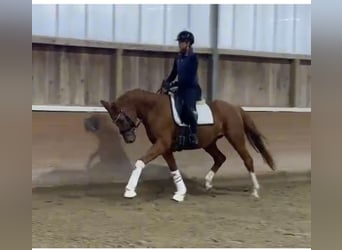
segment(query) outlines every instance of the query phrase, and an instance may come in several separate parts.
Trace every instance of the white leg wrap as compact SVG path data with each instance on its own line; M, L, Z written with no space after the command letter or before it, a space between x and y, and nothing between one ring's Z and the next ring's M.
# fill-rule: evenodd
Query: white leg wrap
M259 198L258 191L258 190L260 187L260 186L256 177L255 173L252 172L250 173L253 184L253 188L252 195L253 196L256 198Z
M132 198L136 196L136 194L135 190L139 180L142 170L145 166L144 162L140 160L138 160L135 165L135 167L131 174L130 178L127 185L126 184L126 189L124 195L124 197L128 198Z
M256 177L255 173L253 172L250 173L254 188L257 189L261 188L260 187L260 186Z
M177 190L174 195L173 198L175 200L181 202L179 201L183 201L187 190L181 175L179 170L178 170L170 172L173 179Z
M210 170L205 177L205 186L207 190L212 188L213 187L212 182L213 178L215 174L212 170Z

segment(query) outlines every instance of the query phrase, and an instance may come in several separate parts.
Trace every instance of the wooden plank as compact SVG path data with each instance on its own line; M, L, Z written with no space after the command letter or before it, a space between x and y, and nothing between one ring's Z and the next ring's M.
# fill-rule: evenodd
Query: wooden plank
M233 72L232 61L228 60L219 60L219 69L220 73L216 90L215 100L216 99L227 101L231 103L234 103L239 105L241 100L238 99L240 98L235 98L237 95L235 85L236 85L235 80L233 76Z
M269 90L269 85L267 82L267 67L268 63L264 62L253 61L246 63L245 67L246 73L246 80L248 80L248 85L247 90L248 98L246 103L248 103L252 106L269 106L268 94Z
M197 72L199 84L201 86L202 92L202 97L203 99L207 99L208 95L208 86L210 82L211 84L211 77L210 73L209 64L210 59L209 56L204 55L200 55L199 57L198 74ZM213 93L213 94L215 98L215 93Z
M85 101L84 94L84 81L82 81L82 77L81 68L82 68L81 61L81 55L80 51L70 51L69 53L68 51L69 63L69 75L70 73L69 78L70 79L69 84L70 97L69 104L74 105L84 105L84 99Z
M298 78L299 84L298 82L299 93L296 97L297 105L295 106L302 107L310 107L311 105L311 65L306 63L307 62L300 62L298 66L299 75Z
M163 79L163 80L167 78L171 72L173 67L174 61L176 59L177 55L176 53L172 54L166 54L164 62L164 71L165 75Z
M275 87L276 71L275 64L273 63L269 63L267 69L267 74L268 92L268 102L269 106L276 106L276 85Z
M165 60L160 54L141 51L125 51L125 71L128 72L125 76L125 91L132 89L137 88L154 91L155 86L160 85L161 79L165 77L163 72L165 72L164 61Z
M163 79L164 79L166 74L165 71L164 63L165 59L161 57L149 57L148 60L148 67L147 71L149 82L147 83L148 85L148 90L153 91L151 92L156 92L159 88L161 84Z
M101 53L97 52L97 53L93 52L89 58L89 62L90 68L88 76L89 81L88 88L89 96L88 105L92 105L99 106L100 104L100 99L109 100L110 96L110 90L111 68L111 54Z
M90 56L89 52L85 49L83 49L81 50L80 59L81 64L80 71L80 83L82 88L83 100L83 105L88 105L89 101L89 94L88 87L90 83L89 80L89 74L91 73Z
M32 60L33 58L32 65L32 103L35 104L44 104L45 102L45 90L44 92L45 87L44 80L45 56L43 51L37 49L33 49L32 52Z
M132 89L138 88L141 80L139 76L139 57L134 54L124 51L123 54L123 92L125 92Z
M60 96L59 87L60 83L59 76L59 60L58 51L52 49L45 52L47 52L46 63L46 67L45 76L46 80L45 80L48 85L48 98L47 103L52 104L59 104L60 102Z
M70 81L69 76L70 78L69 71L70 71L69 60L67 49L68 48L63 48L60 50L59 57L60 57L59 62L60 63L59 70L59 76L60 82L59 86L60 98L60 104L62 104L66 105L70 104L70 90L69 92L70 86Z
M267 83L267 90L268 88L266 99L268 99L268 106L275 107L289 107L289 98L290 76L290 61L285 59L262 59L264 62L266 77L265 75L265 80Z
M306 83L307 83L306 88L306 100L305 107L311 107L311 96L312 80L312 71L311 64L310 66L306 66L306 73L305 75L307 80Z
M112 100L111 99L111 95L110 91L111 91L110 85L112 84L111 81L111 74L112 70L111 65L113 54L111 53L104 53L106 54L102 54L102 67L100 79L102 79L101 82L99 95L96 101L97 105L101 105L100 103L100 99Z
M99 57L100 56L95 53L91 53L89 56L89 70L87 74L87 78L86 93L87 99L86 97L87 102L86 103L87 105L91 105L98 106L99 104L97 100L99 95L98 93L99 87L99 80L98 78L100 74Z
M123 50L121 49L117 49L115 55L115 83L116 89L115 94L116 92L116 98L123 94Z
M300 61L296 59L291 62L290 73L290 91L289 95L290 101L289 99L290 105L290 106L295 107L300 104L298 99L301 95L300 82L300 72L299 65Z
M275 101L275 106L280 107L290 107L290 76L291 78L290 71L290 64L288 63L278 63L274 65L275 69L275 77L276 75L275 82L275 90L276 90L275 94L275 98L276 102Z
M139 66L140 70L139 71L141 78L141 82L139 83L139 87L149 91L152 91L152 86L153 86L151 73L150 69L151 61L147 56L144 56L139 58L140 60Z

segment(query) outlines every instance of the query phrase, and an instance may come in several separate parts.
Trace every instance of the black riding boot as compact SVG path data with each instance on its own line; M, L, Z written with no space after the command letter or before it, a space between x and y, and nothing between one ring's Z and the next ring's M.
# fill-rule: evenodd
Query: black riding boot
M193 133L192 132L189 136L189 142L190 144L195 146L198 145L198 139L197 134Z
M194 146L196 146L198 144L197 129L197 119L195 115L194 114L191 116L190 123L190 129L191 133L189 135L189 143Z
M196 89L187 89L184 93L184 109L190 129L190 133L188 139L190 146L197 146L198 144L197 131L197 121L198 117L196 110L196 101L198 98L198 94Z

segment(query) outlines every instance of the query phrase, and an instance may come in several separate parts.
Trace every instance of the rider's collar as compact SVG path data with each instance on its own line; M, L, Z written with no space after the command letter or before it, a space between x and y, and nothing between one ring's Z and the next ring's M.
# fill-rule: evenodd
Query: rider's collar
M186 57L192 54L193 54L193 49L191 46L188 51L185 53L179 52L179 55L183 57Z

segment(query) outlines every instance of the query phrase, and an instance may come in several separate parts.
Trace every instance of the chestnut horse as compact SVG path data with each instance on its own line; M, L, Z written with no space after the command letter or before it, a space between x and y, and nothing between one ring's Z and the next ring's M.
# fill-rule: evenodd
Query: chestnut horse
M127 91L116 100L117 101L110 103L101 99L101 104L105 107L114 123L118 127L123 138L126 143L132 143L136 140L135 129L141 121L145 127L147 135L152 144L145 154L136 161L134 169L131 174L124 193L124 197L128 198L132 198L136 196L136 187L142 171L145 166L160 155L164 158L168 165L177 190L173 196L173 200L178 201L183 201L185 197L187 190L175 160L173 153L175 151L172 146L178 136L179 126L173 121L169 95L158 94L138 89ZM238 153L250 174L253 186L252 195L257 198L259 197L258 193L259 185L254 171L253 160L246 147L245 142L245 135L250 143L257 152L261 153L262 157L272 170L275 170L274 160L264 144L264 138L249 115L240 107L221 100L215 100L207 104L212 112L214 123L213 125L198 126L198 149L202 148L213 158L214 162L210 170L205 177L205 185L206 189L212 188L213 177L217 172L226 159L225 155L219 150L216 143L218 139L225 137L231 144Z

